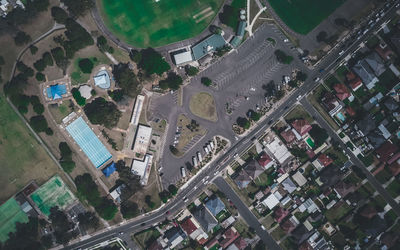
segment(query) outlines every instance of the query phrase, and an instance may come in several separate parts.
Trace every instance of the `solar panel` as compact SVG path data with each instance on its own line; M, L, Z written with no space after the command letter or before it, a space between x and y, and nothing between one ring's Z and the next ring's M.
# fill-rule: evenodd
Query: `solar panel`
M65 128L68 132L83 151L87 156L96 168L98 168L108 161L112 156L102 142L100 141L92 130L83 119L84 118L80 117L74 121L69 125Z

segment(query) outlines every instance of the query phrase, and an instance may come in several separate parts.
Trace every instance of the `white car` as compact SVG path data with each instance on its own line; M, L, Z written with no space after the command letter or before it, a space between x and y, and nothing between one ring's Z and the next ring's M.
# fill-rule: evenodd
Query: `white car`
M282 41L286 42L289 42L289 39L285 39Z

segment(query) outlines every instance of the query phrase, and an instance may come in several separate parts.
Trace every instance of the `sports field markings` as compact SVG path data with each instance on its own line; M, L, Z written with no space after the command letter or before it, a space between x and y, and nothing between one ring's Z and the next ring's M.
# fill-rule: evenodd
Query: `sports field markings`
M196 23L198 23L202 21L215 13L214 12L211 8L212 7L209 7L205 9L198 13L193 16L193 20L194 19Z
M205 15L199 19L196 20L196 23L198 23L205 19L214 14L214 11L210 11L212 12L209 12Z
M205 14L205 13L210 11L211 9L211 7L209 7L205 9L198 13L193 16L193 19L198 19L196 18L203 14Z

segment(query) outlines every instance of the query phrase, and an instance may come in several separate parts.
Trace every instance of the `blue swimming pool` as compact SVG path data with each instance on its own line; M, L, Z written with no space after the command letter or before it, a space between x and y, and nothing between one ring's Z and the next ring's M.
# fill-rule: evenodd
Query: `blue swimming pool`
M345 121L346 118L345 117L342 113L339 112L336 116L342 121Z
M71 136L87 156L96 168L100 167L112 157L112 156L107 149L88 125L83 119L81 116L66 127L66 129Z

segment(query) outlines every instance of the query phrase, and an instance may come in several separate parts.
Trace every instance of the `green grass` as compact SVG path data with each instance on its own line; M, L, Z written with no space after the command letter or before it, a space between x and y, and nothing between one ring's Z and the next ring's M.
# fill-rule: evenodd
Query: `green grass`
M1 172L0 179L0 202L3 202L34 179L40 184L46 181L58 171L57 167L42 147L33 136L22 121L12 109L6 101L4 96L0 95L0 169Z
M286 122L290 122L297 119L303 119L307 120L310 124L313 122L313 119L309 113L300 105L296 105L285 117Z
M24 223L28 222L28 217L22 210L15 199L13 198L12 198L0 206L0 242L4 242L9 238L8 235L10 232L14 232L16 231L16 227L15 223L19 222L20 223Z
M146 47L158 47L192 37L203 31L213 19L216 14L219 10L223 1L221 0L172 0L155 2L155 0L121 0L117 1L109 0L98 0L101 11L103 15L103 19L110 30L121 39L137 47L145 48ZM203 14L198 14L204 10L206 10Z
M394 180L393 182L392 180L392 184L391 182L387 187L388 192L392 195L391 196L395 198L400 195L400 184L398 180Z
M394 87L398 82L398 80L396 76L394 74L390 69L388 69L378 77L379 81L379 84L382 84L386 89L390 89ZM383 94L385 94L384 92Z
M150 228L148 229L143 231L136 234L135 235L134 237L138 243L139 243L142 248L142 249L146 249L152 242L152 241L157 239L160 235L160 232L155 228Z
M268 0L273 9L286 24L290 28L294 31L301 34L307 34L318 25L332 13L337 8L346 1L344 0Z
M84 58L76 58L73 64L74 71L71 74L71 81L72 85L77 85L82 83L86 83L89 79L90 78L90 74L84 73L81 70L78 65L80 60ZM102 55L100 59L96 57L91 57L89 58L92 62L94 66L95 67L101 64L105 64L109 63L109 60L105 55L101 54Z
M345 202L341 202L339 203L338 203L333 207L330 209L326 211L325 215L328 221L334 224L335 224L343 217L349 212L353 209Z

